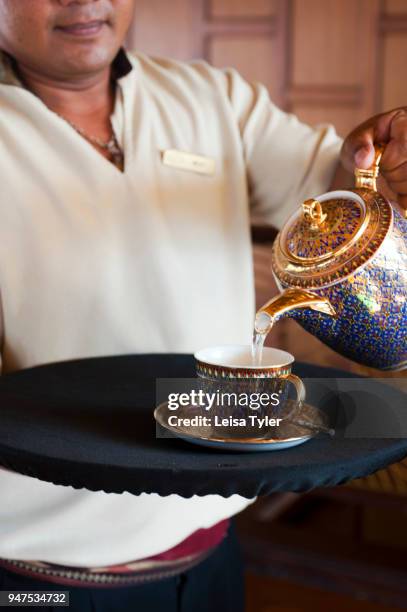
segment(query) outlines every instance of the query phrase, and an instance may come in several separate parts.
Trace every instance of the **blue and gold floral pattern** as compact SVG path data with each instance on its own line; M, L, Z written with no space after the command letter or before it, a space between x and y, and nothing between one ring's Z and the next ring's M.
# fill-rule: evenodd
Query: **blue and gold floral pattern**
M368 205L364 218L359 218L360 207L355 205L355 201L334 200L323 203L324 209L328 211L328 219L315 231L302 227L304 221L294 221L293 227L290 223L281 232L275 242L272 251L272 264L274 273L283 286L311 289L315 289L336 283L348 277L375 256L391 230L393 219L392 207L379 193L364 189L359 189L354 192L363 199ZM340 219L344 224L342 234L343 241L339 244L338 237L339 229L334 226L331 215L334 210L339 223ZM349 205L351 217L355 223L348 225L347 218L347 205ZM313 241L316 245L313 249L309 246L305 249L304 245ZM298 231L295 245L293 231ZM333 236L329 234L328 230L332 230ZM308 251L309 257L304 256ZM303 256L299 257L300 252Z
M387 239L382 239L379 245L374 244L367 253L360 253L357 259L359 263L355 270L352 265L339 269L340 275L346 276L338 282L316 289L314 293L328 298L335 310L337 317L332 317L309 309L303 310L297 309L283 315L293 317L307 330L339 353L367 366L388 370L400 370L407 367L407 221L394 209L394 223L389 228ZM289 283L277 273L278 279L282 288L297 286L291 277ZM365 255L367 263L361 266L359 259ZM302 279L307 287L306 279Z
M289 230L286 237L286 248L288 253L302 260L307 260L323 257L328 254L332 256L342 247L355 237L363 222L363 210L359 202L352 202L351 206L346 200L336 199L325 203L323 208L327 218L321 225L317 234L311 229L302 215Z

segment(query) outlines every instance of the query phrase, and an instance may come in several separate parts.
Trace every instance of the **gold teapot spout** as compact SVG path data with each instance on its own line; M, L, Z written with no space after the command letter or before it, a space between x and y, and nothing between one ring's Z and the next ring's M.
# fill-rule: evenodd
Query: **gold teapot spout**
M277 318L290 311L300 308L310 308L316 311L336 317L336 313L330 301L325 297L320 296L310 291L302 289L291 289L284 290L284 291L270 300L259 309L256 315L255 322L255 329L257 333L264 334L268 332Z

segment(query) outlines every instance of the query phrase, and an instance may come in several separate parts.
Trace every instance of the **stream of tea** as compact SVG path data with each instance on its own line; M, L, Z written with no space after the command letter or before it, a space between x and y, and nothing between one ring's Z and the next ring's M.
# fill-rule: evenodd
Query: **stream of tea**
M266 313L262 312L257 314L255 321L253 337L252 344L252 364L255 366L260 366L262 363L262 359L264 343L267 336L271 330L274 320Z

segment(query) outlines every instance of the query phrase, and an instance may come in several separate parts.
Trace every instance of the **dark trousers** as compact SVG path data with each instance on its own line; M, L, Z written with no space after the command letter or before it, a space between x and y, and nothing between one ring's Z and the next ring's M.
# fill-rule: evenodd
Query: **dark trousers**
M242 566L240 552L232 525L226 538L208 558L196 567L176 577L132 587L106 588L90 588L68 587L25 577L0 568L0 590L27 591L50 591L55 590L70 591L70 608L48 606L44 607L35 607L35 611L71 612L244 612L244 590ZM17 609L28 610L29 608L18 607Z

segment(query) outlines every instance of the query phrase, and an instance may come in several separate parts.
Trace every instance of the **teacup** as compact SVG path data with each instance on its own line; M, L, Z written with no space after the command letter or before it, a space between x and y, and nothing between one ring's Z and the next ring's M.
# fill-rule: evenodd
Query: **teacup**
M282 413L289 395L289 386L286 382L291 382L295 388L297 397L295 404L298 408L305 400L306 391L302 380L291 371L295 358L288 352L270 347L263 347L262 360L260 365L253 365L251 346L239 345L226 345L206 348L198 351L194 354L197 375L202 381L204 390L209 393L215 393L219 391L223 393L230 393L237 392L249 395L267 393L271 398L272 394L279 399L278 404L262 406L258 406L254 411L259 415L277 415ZM248 413L247 406L242 410L242 405L226 406L218 402L216 406L217 414L223 416L238 416Z

